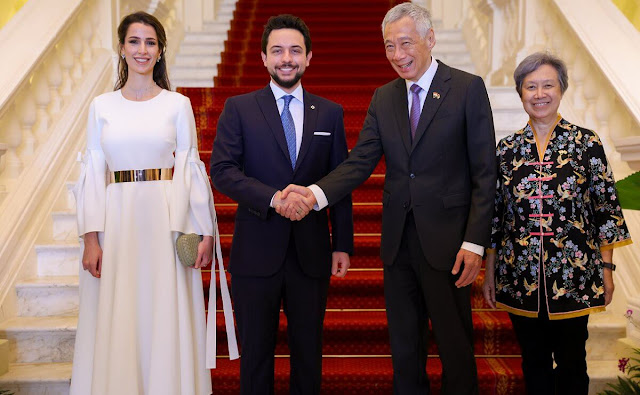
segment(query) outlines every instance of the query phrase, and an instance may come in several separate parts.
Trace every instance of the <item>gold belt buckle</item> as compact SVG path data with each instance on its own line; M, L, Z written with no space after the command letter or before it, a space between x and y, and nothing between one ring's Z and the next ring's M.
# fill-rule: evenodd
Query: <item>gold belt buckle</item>
M166 180L172 180L172 168L167 168L165 169L147 169L125 170L110 172L110 182L113 183L132 182Z

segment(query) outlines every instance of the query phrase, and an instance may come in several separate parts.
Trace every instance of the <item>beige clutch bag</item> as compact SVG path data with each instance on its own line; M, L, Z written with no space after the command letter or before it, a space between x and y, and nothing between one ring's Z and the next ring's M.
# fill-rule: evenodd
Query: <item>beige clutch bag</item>
M202 236L192 233L190 234L182 234L177 238L176 243L176 251L179 259L182 265L189 267L194 266L198 255L198 246L201 240L202 240Z

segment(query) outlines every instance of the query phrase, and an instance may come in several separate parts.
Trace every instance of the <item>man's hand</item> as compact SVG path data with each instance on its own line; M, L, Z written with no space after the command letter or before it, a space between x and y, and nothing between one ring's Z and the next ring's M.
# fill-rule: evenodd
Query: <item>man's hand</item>
M604 293L605 307L611 303L615 287L613 279L613 270L606 268L604 270Z
M101 274L102 258L102 249L98 241L97 232L91 232L84 235L84 250L82 260L83 269L89 271L95 278L100 278Z
M461 248L456 257L455 263L451 273L454 275L458 274L461 264L464 263L464 269L455 284L458 288L464 287L472 283L478 275L480 271L482 263L482 257L479 255L467 250Z
M348 254L344 252L334 251L332 254L332 275L342 278L345 277L350 266L350 258Z
M316 203L315 197L311 191L308 188L295 185L290 185L282 192L278 191L275 196L273 204L277 213L293 221L300 220L304 218L313 208Z
M192 268L194 269L203 268L209 265L212 259L214 241L213 243L213 236L204 236L202 240L198 245L198 255L196 259L195 264Z

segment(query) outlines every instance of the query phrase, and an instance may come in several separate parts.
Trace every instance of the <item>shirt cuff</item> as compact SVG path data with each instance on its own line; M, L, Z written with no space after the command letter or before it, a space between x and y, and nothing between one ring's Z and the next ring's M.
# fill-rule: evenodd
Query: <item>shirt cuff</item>
M328 201L325 194L324 193L320 187L315 184L314 184L307 187L311 190L315 197L317 202L315 206L312 208L316 211L322 210L324 208L328 206Z
M484 254L484 248L483 246L468 242L464 241L466 242L463 242L461 248L474 253L478 255L483 256Z
M273 204L273 202L277 193L279 192L277 190L276 194L275 192L270 201L269 207L270 206L271 208L275 208Z

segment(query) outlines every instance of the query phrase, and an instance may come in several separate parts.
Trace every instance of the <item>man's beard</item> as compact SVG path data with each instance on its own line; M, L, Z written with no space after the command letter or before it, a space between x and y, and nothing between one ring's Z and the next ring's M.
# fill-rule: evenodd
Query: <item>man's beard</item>
M291 80L282 80L278 75L276 70L270 75L276 84L286 89L292 88L294 86L299 82L304 73L305 72L298 69L298 71ZM293 65L289 64L280 66L281 67L293 67Z

